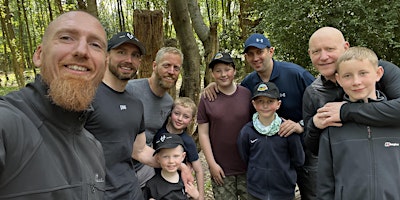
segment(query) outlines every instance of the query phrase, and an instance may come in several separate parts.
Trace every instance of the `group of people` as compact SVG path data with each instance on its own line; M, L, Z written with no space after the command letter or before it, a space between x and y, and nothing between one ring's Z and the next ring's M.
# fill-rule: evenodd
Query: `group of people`
M396 158L400 155L398 129L398 116L400 96L400 69L392 63L380 60L372 50L364 47L351 47L340 31L332 27L323 27L314 32L310 38L308 52L314 66L321 74L315 79L310 73L299 66L292 63L275 61L272 57L274 52L269 40L262 34L253 34L246 40L244 49L245 59L254 70L237 87L233 82L235 66L228 53L218 53L209 66L216 82L208 85L200 102L198 118L200 143L210 169L215 199L293 199L295 194L295 186L298 185L302 200L325 199L400 199L398 176L400 165ZM251 102L254 109L244 109ZM247 93L243 91L244 87L248 89ZM249 110L252 117L249 121ZM222 64L216 65L217 60Z
M400 103L400 69L394 64L379 60L374 52L364 47L351 47L339 30L331 27L323 27L310 36L308 53L314 66L321 74L315 79L307 70L293 63L273 60L274 48L265 36L257 33L250 35L244 46L244 57L253 70L239 85L234 82L237 67L229 53L219 51L208 65L215 82L207 86L198 106L188 97L172 98L167 91L175 85L182 67L183 55L179 48L163 47L157 52L151 77L131 80L136 73L146 52L143 44L130 32L119 32L108 40L104 29L99 20L84 11L71 11L61 15L49 24L33 56L33 63L42 70L34 82L19 90L0 97L0 199L189 199L205 199L204 186L204 175L195 143L185 128L197 120L200 144L209 167L214 199L293 199L296 183L299 187L302 200L317 199L400 199L398 176L399 172L400 138L396 133ZM196 185L192 174L192 168L195 173Z

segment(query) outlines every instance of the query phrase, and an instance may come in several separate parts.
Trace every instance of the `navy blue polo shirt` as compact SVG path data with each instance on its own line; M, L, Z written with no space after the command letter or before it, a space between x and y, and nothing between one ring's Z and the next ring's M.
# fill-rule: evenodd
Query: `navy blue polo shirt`
M307 86L311 84L315 79L309 72L300 66L296 64L288 62L282 62L273 60L273 68L271 76L269 81L274 83L279 88L280 92L280 98L282 102L280 108L277 112L279 116L285 119L289 119L296 122L300 121L302 118L302 102L303 94ZM245 77L241 84L243 86L253 92L255 86L263 80L260 77L257 72L253 71Z

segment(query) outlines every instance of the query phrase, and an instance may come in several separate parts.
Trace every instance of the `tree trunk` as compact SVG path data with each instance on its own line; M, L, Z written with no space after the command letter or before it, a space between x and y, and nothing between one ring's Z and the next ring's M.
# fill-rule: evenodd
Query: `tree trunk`
M256 6L255 0L239 0L240 6L239 25L241 30L241 38L243 41L246 40L248 36L254 32L254 28L260 23L261 19L259 18L254 19L254 14L253 16L254 9ZM245 66L245 72L248 73L252 72L254 70L247 63Z
M138 78L146 78L151 76L152 72L152 64L155 59L156 54L159 49L164 45L163 36L163 17L162 12L158 10L154 11L146 10L135 10L133 14L134 24L133 23L134 31L134 35L145 45L146 51L146 55L143 56L142 61L138 74Z
M95 16L98 17L97 2L96 0L89 0L85 1L87 2L87 12L90 13Z
M84 0L77 0L78 8L78 9L87 11L87 7Z
M10 42L16 40L14 30L12 26L11 20L11 16L9 8L9 4L8 0L4 0L4 4L2 8L2 14L0 18L1 20L1 24L2 26L5 30L6 36L5 34L6 41L10 49L11 61L11 65L13 69L17 82L18 86L21 87L25 85L25 83L23 77L23 70L24 66L22 62L19 61L21 56L20 52L17 52L18 48L14 42Z
M197 102L199 98L200 88L200 56L199 49L196 42L190 21L189 13L188 8L188 4L184 3L180 0L170 0L168 1L171 14L171 18L184 56L182 78L182 84L180 93L180 96L185 96L190 98Z
M212 83L212 78L207 66L208 64L216 53L218 51L219 45L217 34L217 24L213 23L209 29L204 22L198 5L197 0L188 0L188 7L193 28L201 41L202 41L204 48L204 55L205 67L204 82L204 86L207 86L211 81ZM196 99L195 103L198 103L199 99Z

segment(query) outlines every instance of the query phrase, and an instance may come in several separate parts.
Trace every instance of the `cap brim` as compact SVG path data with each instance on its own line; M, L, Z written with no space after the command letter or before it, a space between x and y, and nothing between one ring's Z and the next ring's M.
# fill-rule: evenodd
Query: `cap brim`
M252 101L253 100L258 97L262 96L274 99L279 99L279 97L276 97L272 95L268 94L256 94L258 95L255 95L252 97Z
M211 61L209 65L210 70L211 69L218 63L231 64L231 63L235 64L233 62L224 60L225 59L216 59L212 61Z
M165 144L161 146L162 147L157 148L153 154L153 156L157 153L162 149L164 149L169 148L167 149L172 148L174 148L182 144Z
M268 46L263 44L257 43L254 43L247 45L247 48L246 46L243 52L243 53L247 53L248 48L251 47L255 47L259 49L263 49L268 47Z
M125 43L128 43L136 45L139 48L141 55L145 55L146 54L145 49L145 48L142 43L141 43L137 41L131 40L127 40L129 41L124 41L116 44L109 48L108 51L121 45Z

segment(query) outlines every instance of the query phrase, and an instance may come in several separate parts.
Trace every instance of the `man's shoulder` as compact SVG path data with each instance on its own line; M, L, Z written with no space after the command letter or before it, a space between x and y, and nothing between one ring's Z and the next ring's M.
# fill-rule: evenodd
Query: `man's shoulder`
M146 78L143 78L139 79L133 79L128 81L127 86L136 86L140 84L144 84L146 83L148 79Z
M277 66L286 68L290 68L302 70L306 70L301 66L299 65L291 62L283 61L278 61L274 60L274 65Z

